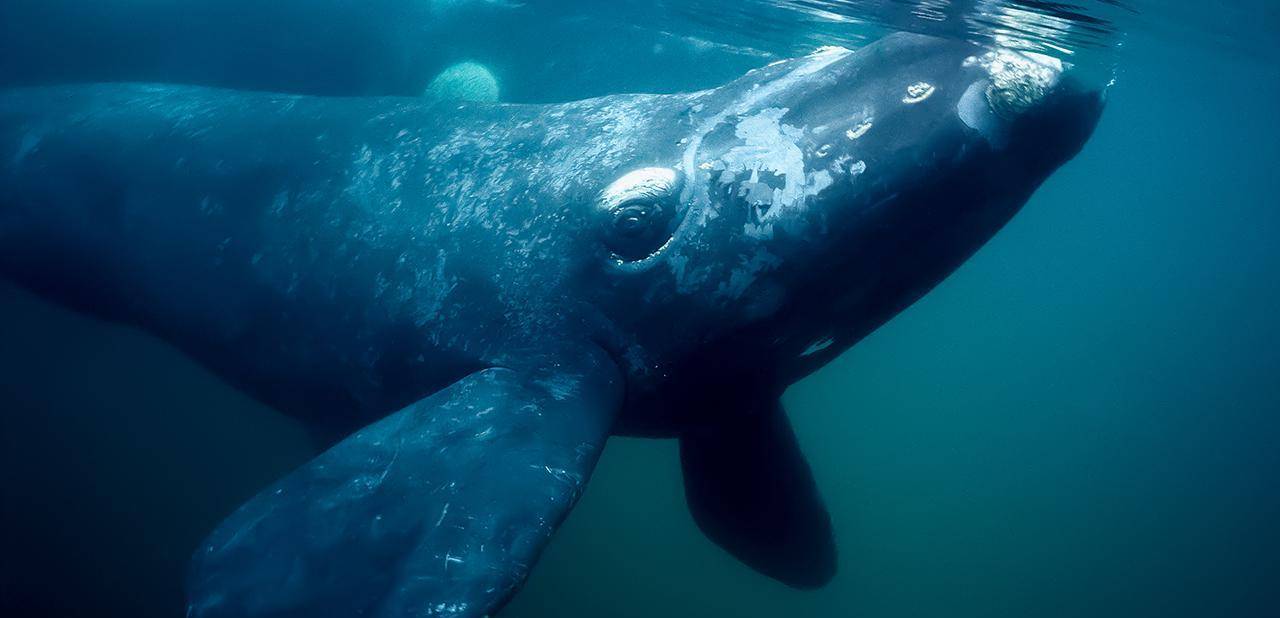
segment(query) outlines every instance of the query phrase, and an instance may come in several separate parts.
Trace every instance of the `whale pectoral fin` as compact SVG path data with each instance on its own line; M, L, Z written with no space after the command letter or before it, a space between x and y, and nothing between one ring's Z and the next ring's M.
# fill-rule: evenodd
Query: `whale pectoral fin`
M814 588L826 584L836 573L836 553L830 519L785 413L777 401L750 405L762 408L743 417L687 432L681 436L680 451L684 474L686 498L696 523L710 539L756 570L796 588Z
M578 498L610 431L621 389L614 367L591 362L578 375L564 371L535 377L500 368L482 370L425 399L360 430L249 501L223 522L195 552L188 581L189 617L255 616L326 617L488 616L502 606L524 580L543 547Z

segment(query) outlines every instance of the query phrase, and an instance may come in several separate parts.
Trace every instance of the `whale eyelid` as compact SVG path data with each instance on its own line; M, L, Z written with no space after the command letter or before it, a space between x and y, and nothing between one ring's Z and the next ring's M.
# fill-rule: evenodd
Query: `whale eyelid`
M684 185L684 175L677 170L669 167L645 167L626 173L613 182L601 192L596 210L603 218L603 240L616 264L622 267L650 260L669 245L680 218L680 195Z
M667 192L656 191L645 193L636 193L611 202L612 210L616 211L630 206L652 204L663 201L671 193Z
M605 209L613 211L626 205L642 201L657 201L677 195L683 184L683 174L673 168L665 167L647 167L638 169L623 175L608 186L601 194L601 204Z

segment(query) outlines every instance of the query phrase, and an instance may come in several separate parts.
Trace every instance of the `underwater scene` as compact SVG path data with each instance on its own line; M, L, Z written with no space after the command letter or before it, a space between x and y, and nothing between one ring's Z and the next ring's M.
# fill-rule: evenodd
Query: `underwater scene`
M1266 0L291 0L0 0L0 617L265 617L740 618L766 617L1280 618L1280 3Z

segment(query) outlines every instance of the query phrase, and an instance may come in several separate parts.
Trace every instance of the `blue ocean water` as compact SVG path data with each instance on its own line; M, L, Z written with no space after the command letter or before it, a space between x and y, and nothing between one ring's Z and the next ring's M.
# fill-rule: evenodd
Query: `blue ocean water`
M687 514L674 442L614 438L579 504L503 617L900 616L1280 616L1280 313L1279 176L1280 8L1263 0L1222 3L764 0L451 2L292 0L263 8L245 0L7 0L0 7L0 86L69 81L174 81L325 94L416 95L445 67L465 60L490 67L506 101L560 101L624 91L677 91L714 86L756 66L826 45L856 47L889 31L905 29L1007 44L1058 56L1110 88L1103 120L1084 151L1049 180L1005 230L938 288L824 369L790 389L784 399L831 511L840 548L840 574L821 591L793 591L742 566L703 537ZM181 577L192 547L230 508L315 453L306 429L232 390L167 346L129 329L88 320L8 286L0 289L0 615L173 616L182 614Z

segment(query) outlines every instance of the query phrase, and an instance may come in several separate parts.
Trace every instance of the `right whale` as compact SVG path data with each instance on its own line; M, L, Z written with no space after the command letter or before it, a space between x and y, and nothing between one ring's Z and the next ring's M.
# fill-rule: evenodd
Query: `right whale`
M1102 94L1079 85L1050 58L915 35L893 35L855 53L833 48L759 69L718 89L679 95L618 95L558 105L502 105L397 99L330 99L164 86L106 85L0 92L0 274L54 301L155 333L263 402L343 436L329 450L256 496L227 518L196 551L189 578L190 616L486 616L505 605L579 495L609 434L679 438L689 505L699 526L719 545L760 571L795 587L820 587L836 572L831 521L778 400L784 388L826 363L931 289L999 230L1049 175L1081 149L1102 114Z

